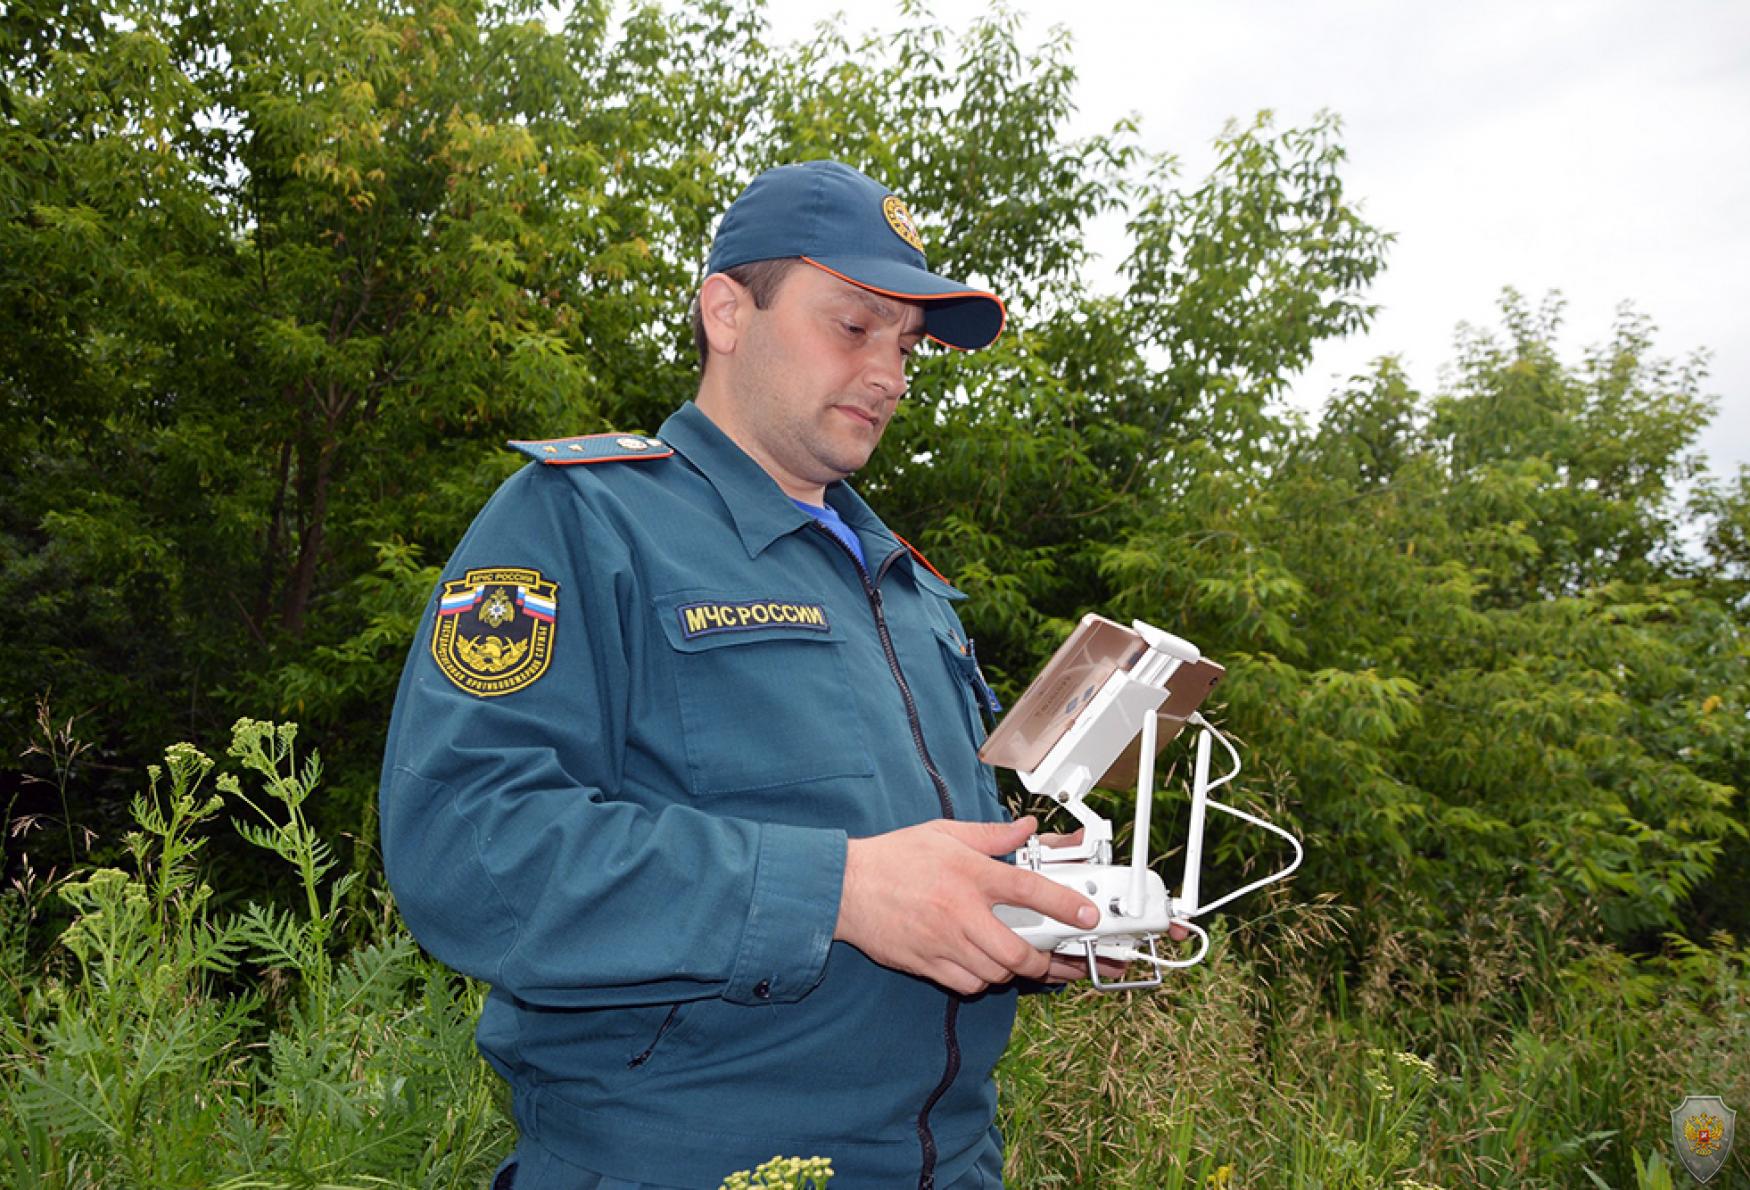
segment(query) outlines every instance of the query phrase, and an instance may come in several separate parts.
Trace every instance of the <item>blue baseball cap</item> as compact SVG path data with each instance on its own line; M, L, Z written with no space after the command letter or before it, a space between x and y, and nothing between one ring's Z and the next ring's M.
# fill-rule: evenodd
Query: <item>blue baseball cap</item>
M710 253L707 274L758 261L793 257L869 291L923 304L927 336L952 347L971 350L987 346L999 336L1007 315L997 296L929 272L921 239L905 204L885 187L856 170L833 160L817 160L771 168L754 179L722 216Z

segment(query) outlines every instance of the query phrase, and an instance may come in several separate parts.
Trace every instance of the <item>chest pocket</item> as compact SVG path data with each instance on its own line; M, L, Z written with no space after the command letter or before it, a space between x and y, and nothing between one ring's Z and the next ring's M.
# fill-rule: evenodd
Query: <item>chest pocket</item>
M824 780L873 776L874 768L865 730L857 711L841 632L819 604L781 598L743 598L687 592L658 599L658 610L673 656L679 709L691 791L698 796L784 789Z
M981 746L986 736L986 713L995 714L988 701L991 697L969 641L953 628L937 625L934 630L943 661L959 691L963 716L974 747ZM974 763L978 784L985 797L994 804L1001 802L993 770L981 763Z
M986 734L983 716L981 684L975 660L965 639L953 630L938 626L935 633L944 661L959 691L964 717L968 724L969 732L975 744L982 744Z

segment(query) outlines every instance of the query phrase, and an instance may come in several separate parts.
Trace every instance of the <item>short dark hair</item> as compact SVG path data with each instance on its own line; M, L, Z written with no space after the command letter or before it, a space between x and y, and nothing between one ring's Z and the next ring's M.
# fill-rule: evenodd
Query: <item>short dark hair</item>
M786 257L745 263L723 270L723 274L745 288L750 292L756 308L763 310L769 308L782 281L801 260L796 257ZM690 311L694 345L699 358L700 376L704 374L708 361L708 342L699 298L695 294Z

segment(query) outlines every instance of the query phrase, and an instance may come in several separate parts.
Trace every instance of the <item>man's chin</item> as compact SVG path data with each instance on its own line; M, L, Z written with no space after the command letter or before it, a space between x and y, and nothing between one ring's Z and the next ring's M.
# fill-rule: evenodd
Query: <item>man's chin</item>
M829 445L829 449L823 450L819 457L825 466L841 473L841 478L859 471L866 465L873 454L881 433L880 429L871 428L866 435L847 441L843 435Z

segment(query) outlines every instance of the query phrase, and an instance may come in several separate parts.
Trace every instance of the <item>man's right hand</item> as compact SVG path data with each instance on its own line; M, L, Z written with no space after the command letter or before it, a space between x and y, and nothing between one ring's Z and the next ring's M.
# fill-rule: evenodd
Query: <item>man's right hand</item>
M965 996L1017 977L1041 979L1050 971L1050 955L1031 946L996 918L991 908L999 903L1030 909L1062 922L1090 926L1098 921L1097 909L1085 897L1042 876L996 859L1021 847L1036 830L1036 821L1030 816L1005 825L937 820L875 836L850 840L835 939L849 942L877 963L929 979Z

